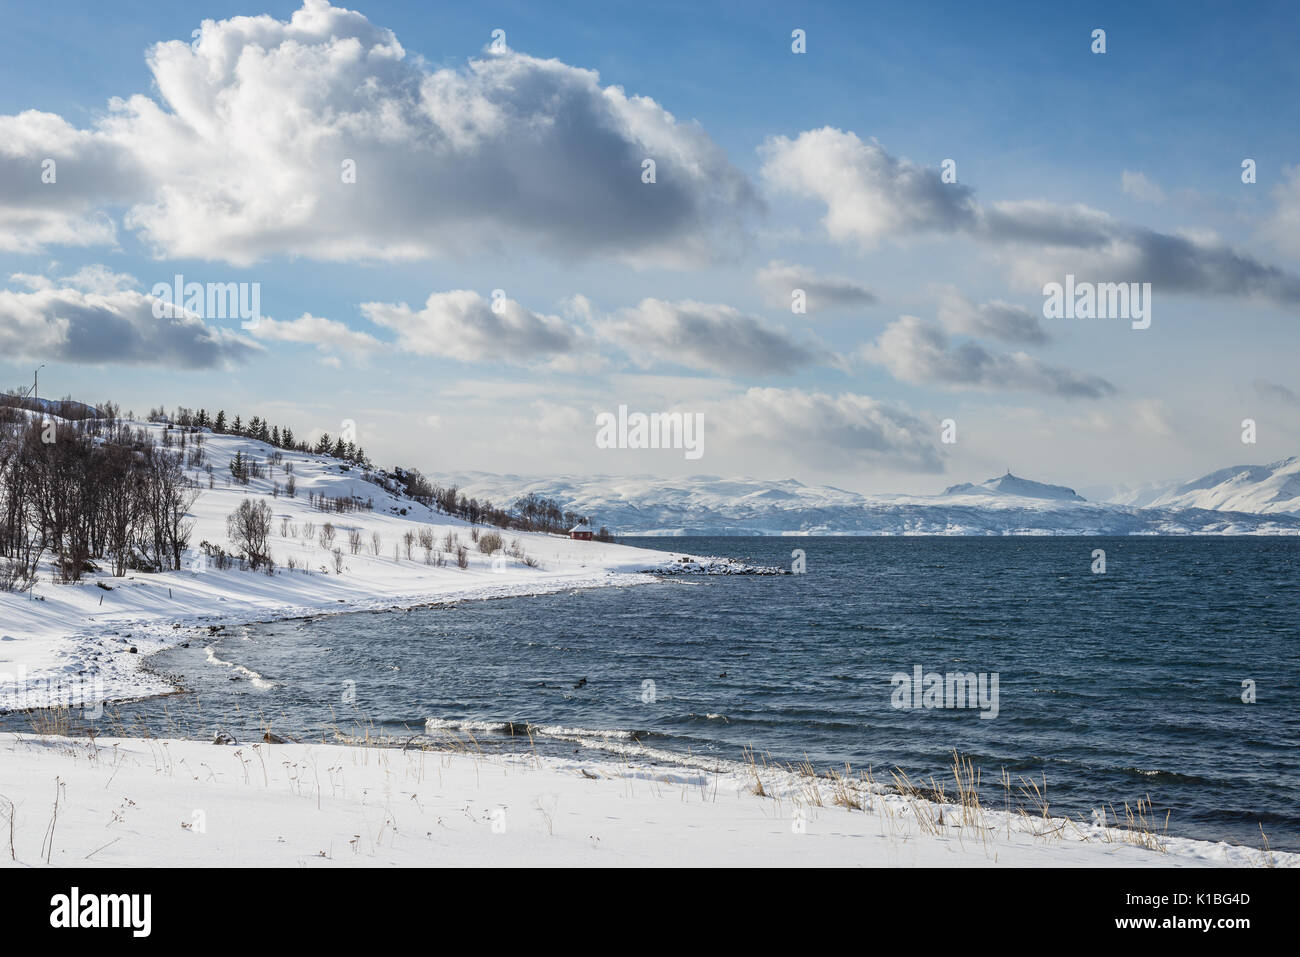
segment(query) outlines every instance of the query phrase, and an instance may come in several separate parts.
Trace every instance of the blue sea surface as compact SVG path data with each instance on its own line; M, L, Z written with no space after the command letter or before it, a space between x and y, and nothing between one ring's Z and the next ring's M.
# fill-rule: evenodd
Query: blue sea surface
M992 789L1003 771L1043 787L1052 814L1082 815L1148 798L1172 834L1260 846L1260 827L1276 849L1300 851L1300 584L1295 573L1300 538L855 538L625 538L635 545L790 567L794 548L806 552L806 575L681 577L636 587L593 589L393 612L350 614L232 629L205 648L175 649L154 657L154 667L177 673L187 694L122 707L116 720L142 721L157 731L161 717L198 735L220 726L249 737L268 724L279 734L317 737L365 729L400 740L427 730L473 736L481 746L572 753L575 748L612 748L652 756L735 761L748 748L782 762L811 762L816 768L871 768L885 782L896 765L916 780L945 779L954 748L980 768ZM997 717L981 718L981 708L900 708L893 677L919 668L926 673L998 676ZM510 724L534 727L532 741L504 733ZM1106 550L1106 573L1092 572L1095 548ZM1242 701L1249 681L1256 701ZM987 802L1001 807L1000 787Z

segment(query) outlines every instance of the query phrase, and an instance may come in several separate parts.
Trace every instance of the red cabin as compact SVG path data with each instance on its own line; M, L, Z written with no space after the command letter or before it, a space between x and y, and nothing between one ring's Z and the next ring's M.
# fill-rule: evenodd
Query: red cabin
M588 541L592 540L594 536L591 526L584 520L570 530L570 535L571 539Z

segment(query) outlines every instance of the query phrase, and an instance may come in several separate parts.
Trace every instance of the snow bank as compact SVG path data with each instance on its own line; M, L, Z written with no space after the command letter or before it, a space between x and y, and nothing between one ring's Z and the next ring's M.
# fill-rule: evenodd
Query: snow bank
M960 808L861 790L849 792L854 808L838 803L832 782L762 770L765 796L756 795L752 775L671 766L545 759L529 755L491 755L308 744L217 745L181 740L32 738L0 733L0 824L14 814L14 857L3 847L0 865L44 865L43 846L57 792L59 818L47 859L54 866L351 866L414 865L1041 866L1256 866L1269 862L1260 850L1170 838L1161 851L1128 843L1116 829L1040 818L1016 818L992 811L965 821ZM1274 853L1271 864L1300 867L1300 855Z

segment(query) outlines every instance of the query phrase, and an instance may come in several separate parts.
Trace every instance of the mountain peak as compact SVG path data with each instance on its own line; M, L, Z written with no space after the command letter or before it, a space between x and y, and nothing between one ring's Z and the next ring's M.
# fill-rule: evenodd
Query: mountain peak
M944 495L1008 495L1047 500L1082 502L1086 500L1072 489L1064 486L1043 483L1013 475L1009 468L1005 474L978 484L964 483L948 487L945 491Z

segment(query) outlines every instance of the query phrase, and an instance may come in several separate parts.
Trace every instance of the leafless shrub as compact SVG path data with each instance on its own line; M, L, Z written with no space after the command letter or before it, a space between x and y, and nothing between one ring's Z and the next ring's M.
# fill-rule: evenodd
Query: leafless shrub
M270 535L272 516L270 507L264 502L255 503L250 499L245 499L236 510L227 517L228 538L245 555L255 569L269 560L268 540Z

